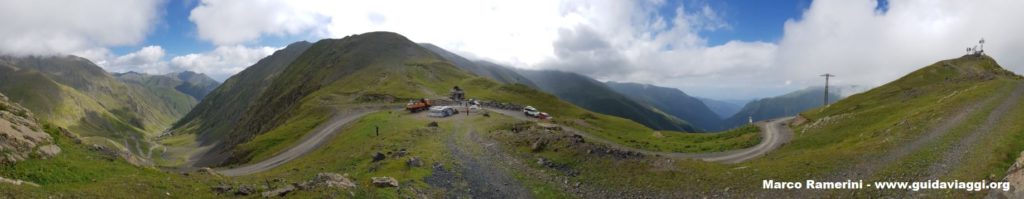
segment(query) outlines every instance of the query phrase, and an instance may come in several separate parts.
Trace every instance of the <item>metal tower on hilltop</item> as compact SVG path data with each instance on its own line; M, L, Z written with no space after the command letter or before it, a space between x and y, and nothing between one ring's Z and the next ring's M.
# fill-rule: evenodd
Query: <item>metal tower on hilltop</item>
M834 75L827 73L820 76L826 77L825 78L825 84L824 99L823 106L827 106L828 105L829 87L829 78L831 77L835 77Z

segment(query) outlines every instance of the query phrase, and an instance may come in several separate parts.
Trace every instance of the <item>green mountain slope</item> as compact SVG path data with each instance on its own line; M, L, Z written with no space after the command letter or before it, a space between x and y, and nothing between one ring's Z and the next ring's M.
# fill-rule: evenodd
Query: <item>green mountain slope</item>
M826 179L863 179L867 181L920 181L937 179L967 181L977 181L1003 175L1009 165L1024 147L1024 126L1020 122L1024 117L1024 82L1021 77L1000 67L995 60L987 56L965 56L960 58L941 61L913 72L897 80L863 93L850 96L827 107L801 112L796 132L798 136L779 152L780 161L815 163L817 169L782 173L825 176L824 172L831 173ZM956 198L984 196L985 192L949 191L928 190L917 193L900 190L868 190L860 195L904 197L908 194L941 195ZM850 194L838 191L837 195ZM794 153L808 154L798 156Z
M183 83L175 87L175 89L191 96L198 100L202 100L207 94L211 92L221 84L205 74L192 72L193 71L184 71L180 72L167 74L164 76L170 76L182 81Z
M487 77L477 76L452 64L445 59L398 34L386 32L373 32L336 39L327 39L316 42L280 70L279 74L266 76L260 81L269 83L262 92L248 92L243 99L253 99L246 104L221 104L226 96L239 96L238 92L243 90L231 90L234 84L252 71L267 69L254 66L231 78L200 103L173 131L179 134L197 134L202 146L210 146L212 150L196 156L202 158L193 164L200 166L240 164L264 158L290 146L306 133L336 113L344 113L360 107L385 105L397 107L409 100L426 97L433 98L445 98L452 87L459 86L466 90L468 97L534 106L564 120L593 124L591 128L601 127L609 131L599 134L614 140L627 140L650 136L651 130L639 124L623 119L593 113L521 84L501 84ZM219 113L229 117L216 117ZM261 62L275 59L267 58Z
M721 124L721 119L707 106L699 99L692 97L677 89L634 83L606 82L605 84L617 92L622 94L638 102L651 105L659 110L686 121L703 131L718 131L725 130Z
M419 45L440 56L454 65L462 69L470 72L478 76L486 77L498 82L505 83L517 83L526 85L532 87L537 87L533 82L519 74L513 69L493 63L485 61L471 61L454 53L448 51L432 44L426 43Z
M153 135L167 128L174 121L189 110L194 102L168 95L163 96L152 92L140 85L121 82L87 59L71 56L54 56L50 57L0 57L0 91L8 95L12 101L19 102L37 114L40 119L59 126L68 128L77 133L89 136L116 137L147 136Z
M125 73L118 73L112 74L114 77L123 82L140 86L161 98L163 100L170 103L173 107L188 107L185 109L191 109L191 107L196 105L198 101L195 96L191 96L176 89L176 87L184 84L184 82L173 77L158 75L151 75L133 72L129 72Z
M199 140L205 144L221 140L226 133L209 133L213 132L224 132L236 127L243 113L250 107L272 82L275 77L313 44L304 41L291 44L267 57L262 59L245 70L231 77L218 87L212 91L191 111L177 122L171 132L175 134L189 134L202 135L204 139Z
M504 83L518 83L553 94L572 103L592 111L628 118L659 130L696 131L697 129L689 125L685 119L680 119L649 106L645 106L614 91L597 81L581 75L554 71L532 71L518 70L486 61L471 61L458 55L431 44L419 44L422 46L440 56L454 65L473 74ZM543 82L556 85L540 85L535 82ZM559 84L570 84L574 87L564 87ZM571 83L561 81L576 81Z
M810 87L778 96L754 100L748 103L734 115L723 120L723 125L729 128L747 124L751 118L755 121L758 121L796 115L801 112L818 107L823 106L824 88L820 87ZM841 99L841 96L833 92L829 92L829 102L833 103Z
M199 101L219 85L220 83L203 74L186 71L159 75L153 75L134 72L118 73L112 74L116 77L124 82L138 84L151 89L164 90L170 89L187 95L194 99L194 101Z
M685 121L660 111L653 107L646 106L616 92L605 84L585 76L573 73L557 71L545 71L519 70L519 73L536 83L539 89L553 94L566 101L595 112L627 118L657 130L668 130L694 132L695 128Z

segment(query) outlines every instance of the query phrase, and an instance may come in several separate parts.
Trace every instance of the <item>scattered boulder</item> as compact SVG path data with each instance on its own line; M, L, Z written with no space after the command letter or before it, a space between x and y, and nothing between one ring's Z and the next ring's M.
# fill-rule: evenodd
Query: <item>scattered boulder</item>
M288 184L290 185L285 185L276 189L264 192L261 195L264 197L277 197L284 196L296 190L295 186Z
M40 187L40 185L31 182L19 180L17 179L9 179L1 177L0 178L0 183L6 183L16 185L25 185L37 187Z
M246 196L251 195L256 192L256 188L251 185L241 185L235 190L234 194L237 196Z
M585 143L585 139L581 135L577 134L573 134L570 139L571 143L574 144L581 144Z
M403 148L401 149L397 152L394 154L397 155L399 157L403 157L408 154L408 151L405 149Z
M387 157L382 153L378 152L374 154L373 157L372 161L375 162L377 162L385 159Z
M546 143L542 141L539 140L534 142L533 143L531 146L531 150L534 152L538 152L543 151L546 145Z
M436 122L432 122L428 123L427 127L437 127L439 126L437 122L435 121Z
M211 168L207 167L203 167L198 170L198 174L199 173L212 176L220 176L220 174Z
M55 145L51 144L49 145L42 146L37 149L37 154L45 158L53 157L60 153L62 149Z
M214 186L211 188L214 192L218 194L222 194L230 192L230 191L234 188L230 185L221 184L221 185Z
M325 187L345 189L355 188L356 184L344 175L335 173L317 173L311 181L306 183L313 187Z
M542 166L546 166L550 164L550 160L549 162L546 158L538 158L537 164Z
M410 157L406 162L409 167L419 167L423 166L423 162L420 158L416 157Z
M373 184L378 187L398 187L399 185L398 181L394 178L392 177L388 177L384 176L386 177L372 177L372 184Z
M82 138L77 134L71 132L65 128L61 127L59 127L58 130L61 134L62 135L71 139L74 143L78 144L82 144L83 142Z

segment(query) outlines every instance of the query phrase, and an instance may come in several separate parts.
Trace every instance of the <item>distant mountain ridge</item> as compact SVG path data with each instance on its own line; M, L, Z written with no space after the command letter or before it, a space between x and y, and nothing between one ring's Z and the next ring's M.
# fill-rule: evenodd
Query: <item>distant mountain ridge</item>
M130 83L134 83L155 88L170 88L182 93L189 95L197 101L202 100L205 96L216 88L220 83L208 76L204 74L187 71L171 73L160 75L147 74L130 71L123 73L113 73L114 76L123 81Z
M748 102L741 110L730 117L725 119L723 124L729 127L733 127L745 124L749 122L749 120L758 121L796 115L804 111L822 106L824 101L824 87L809 87L807 88L791 92L780 96L758 99ZM842 96L834 92L829 92L829 103L833 103L842 99Z
M568 72L554 71L537 71L516 69L485 61L471 61L456 54L431 44L419 44L425 48L437 54L463 70L504 83L518 83L553 94L564 100L586 109L597 112L621 117L633 120L652 128L661 130L694 131L698 130L686 121L635 101L613 90L603 83L586 76Z
M703 131L716 131L727 130L721 124L721 118L699 99L688 95L679 89L662 87L646 84L616 82L606 82L605 84L616 91L634 100L642 103L649 104L666 113L688 122Z
M555 95L562 99L592 111L627 118L657 130L671 130L692 132L699 131L691 123L666 113L662 110L638 102L616 91L603 83L586 76L569 72L542 70L518 70L519 73L533 81L541 90Z
M448 51L432 44L426 43L422 43L421 46L442 57L461 69L466 70L477 75L489 78L502 83L517 83L532 87L537 87L532 81L518 73L513 69L497 64L485 61L471 61L454 53Z
M724 100L712 99L708 98L696 97L700 100L720 118L723 119L730 117L741 110L744 104L748 102L741 100Z

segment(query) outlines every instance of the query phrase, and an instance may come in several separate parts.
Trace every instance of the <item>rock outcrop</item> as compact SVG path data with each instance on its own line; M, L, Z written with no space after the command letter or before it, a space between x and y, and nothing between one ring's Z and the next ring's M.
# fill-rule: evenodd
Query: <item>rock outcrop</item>
M1009 191L993 190L990 194L988 198L1024 198L1024 152L1022 152L1013 165L1009 168L1006 177L1002 180L1009 182L1010 186L1011 187Z
M25 108L16 103L10 102L6 96L0 94L0 164L11 164L34 157L47 158L52 157L60 153L60 148L53 144L53 139L49 134L45 133L32 114Z

